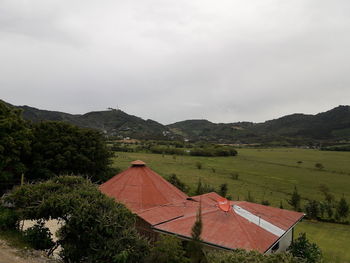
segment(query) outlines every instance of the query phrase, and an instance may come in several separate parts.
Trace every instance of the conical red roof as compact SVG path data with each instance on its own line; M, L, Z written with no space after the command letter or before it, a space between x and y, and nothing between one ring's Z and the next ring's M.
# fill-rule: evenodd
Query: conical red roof
M162 205L170 203L176 203L185 200L188 196L164 179L159 175L146 166L144 162L138 160L131 163L131 167L119 174L115 176L100 186L100 190L107 195L114 198L118 201L123 203L131 210L135 213L137 213L143 210Z

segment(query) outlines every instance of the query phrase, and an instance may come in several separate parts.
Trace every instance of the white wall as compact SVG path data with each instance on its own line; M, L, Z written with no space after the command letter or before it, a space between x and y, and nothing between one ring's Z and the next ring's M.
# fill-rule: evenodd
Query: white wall
M293 229L291 229L286 233L285 233L283 237L279 240L279 247L276 251L272 252L272 248L265 253L267 254L279 252L283 252L286 251L289 246L291 245L293 237Z

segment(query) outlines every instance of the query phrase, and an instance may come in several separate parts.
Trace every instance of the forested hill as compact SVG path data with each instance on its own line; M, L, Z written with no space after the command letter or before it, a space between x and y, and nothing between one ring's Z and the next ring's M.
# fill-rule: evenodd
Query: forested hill
M187 120L168 125L172 131L190 139L197 140L208 140L222 142L251 143L257 143L295 144L303 145L316 142L331 142L350 141L350 106L339 106L331 110L314 115L296 114L289 115L276 119L260 123L241 122L224 124L225 123L213 123L206 120Z
M23 117L27 120L35 122L45 120L65 121L81 127L85 127L97 129L102 131L109 135L116 135L120 137L128 137L138 139L188 139L196 141L201 140L222 143L237 143L246 144L263 143L281 145L303 145L319 143L350 142L350 106L340 106L328 111L314 115L298 114L294 114L271 120L261 123L243 122L231 123L213 123L207 120L187 120L168 125L164 125L152 120L145 120L136 116L130 115L120 110L112 109L105 111L97 111L79 115L70 114L61 112L42 110L27 106L17 106L23 110Z
M139 139L162 139L173 138L172 134L169 129L169 128L159 123L152 120L146 120L126 113L120 110L112 109L105 111L99 111L91 112L81 115L75 115L61 112L42 110L27 106L17 106L23 110L23 115L24 119L36 122L44 120L61 121L68 122L77 126L91 128L100 130L109 135L116 135L124 138L127 137Z

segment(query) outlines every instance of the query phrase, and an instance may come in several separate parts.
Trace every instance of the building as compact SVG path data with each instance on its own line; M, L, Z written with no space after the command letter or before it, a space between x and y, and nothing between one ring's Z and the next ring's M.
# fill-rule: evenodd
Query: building
M243 201L229 201L213 192L197 196L190 197L178 189L152 170L143 162L138 160L131 163L131 167L111 179L100 186L100 190L107 195L126 205L131 211L137 215L137 221L136 226L139 232L152 240L156 240L160 233L175 235L185 240L191 238L191 229L196 219L197 211L201 207L203 227L201 237L205 245L216 248L231 250L239 248L249 250L256 250L262 253L269 253L287 250L293 239L293 230L296 224L303 218L304 214L296 212Z

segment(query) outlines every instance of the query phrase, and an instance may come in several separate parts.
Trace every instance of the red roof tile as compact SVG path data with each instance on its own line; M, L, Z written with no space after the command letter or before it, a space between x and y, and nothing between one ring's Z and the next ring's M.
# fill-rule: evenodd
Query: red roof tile
M213 245L231 249L240 248L264 252L280 238L280 234L294 226L304 215L300 213L242 201L230 201L231 208L226 212L220 208L218 201L223 202L223 198L214 192L198 196L189 197L146 166L144 162L138 160L132 163L132 167L119 174L100 186L101 191L123 203L140 217L153 226L155 230L174 234L189 238L191 237L191 230L196 218L199 205L201 205L203 228L201 237L204 242Z
M100 190L107 195L123 203L135 213L143 210L173 202L179 202L186 199L188 196L184 193L168 182L159 175L146 166L142 161L133 162L133 166L112 178L100 186Z

